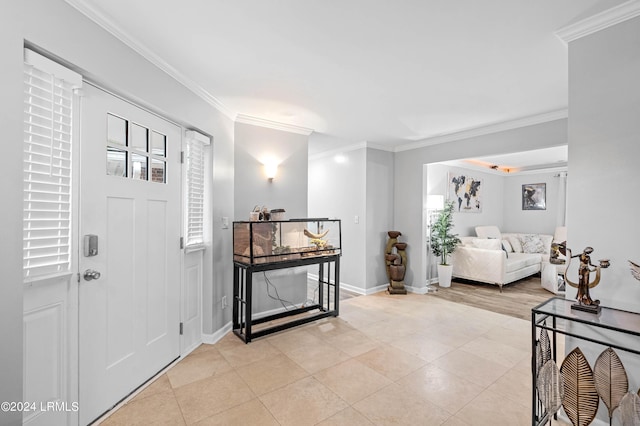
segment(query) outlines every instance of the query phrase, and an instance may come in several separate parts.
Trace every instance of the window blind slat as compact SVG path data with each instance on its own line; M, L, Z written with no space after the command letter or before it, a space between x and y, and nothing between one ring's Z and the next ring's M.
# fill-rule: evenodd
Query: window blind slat
M187 246L201 245L204 241L204 191L205 187L204 178L204 163L205 155L204 142L195 138L188 138L187 143L186 161L187 167L187 197L186 201L187 215L186 233L187 239Z
M72 160L71 153L73 105L73 86L53 74L25 63L24 74L24 164L23 187L24 200L23 213L23 266L25 279L69 271L71 259L71 175Z

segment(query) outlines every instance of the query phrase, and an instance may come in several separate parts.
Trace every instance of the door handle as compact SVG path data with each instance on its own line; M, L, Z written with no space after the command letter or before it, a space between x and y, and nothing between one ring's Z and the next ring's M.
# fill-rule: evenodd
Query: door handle
M95 280L99 279L101 275L100 272L94 270L88 269L86 271L85 269L83 276L85 281L88 281Z

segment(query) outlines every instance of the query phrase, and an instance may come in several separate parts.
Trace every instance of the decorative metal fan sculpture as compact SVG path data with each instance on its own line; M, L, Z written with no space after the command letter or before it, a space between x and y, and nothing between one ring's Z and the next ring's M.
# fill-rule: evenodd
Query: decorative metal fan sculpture
M640 280L640 265L630 260L629 259L631 273L635 279Z

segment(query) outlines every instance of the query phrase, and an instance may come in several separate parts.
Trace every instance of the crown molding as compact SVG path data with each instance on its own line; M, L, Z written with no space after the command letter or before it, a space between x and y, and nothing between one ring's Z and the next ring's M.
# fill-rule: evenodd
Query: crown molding
M190 79L170 65L136 39L130 35L95 8L83 0L64 0L70 5L133 50L195 94L233 121L236 114L228 108L201 86Z
M308 136L315 130L307 128L289 124L283 123L261 118L256 117L238 113L235 118L235 122L240 123L248 124L261 127L284 131Z
M309 160L316 160L337 155L342 154L360 149L367 149L367 142L360 142L358 143L349 145L320 152L309 156Z
M568 164L565 162L556 164L533 166L530 168L524 168L520 169L516 168L509 172L507 172L500 170L494 170L488 167L466 162L463 160L452 160L441 163L447 166L470 170L503 177L526 175L543 174L557 172L567 172L568 168Z
M568 109L564 109L513 120L472 128L453 133L433 137L410 143L400 145L395 148L395 152L407 151L433 145L465 139L499 132L548 122L566 118L568 117Z
M631 0L596 14L592 16L564 27L556 31L555 35L567 44L570 42L610 27L640 15L640 1L636 0Z
M309 156L309 160L318 160L327 157L329 157L361 149L367 149L367 148L380 150L388 152L394 152L393 147L385 146L365 141L325 151L320 152Z

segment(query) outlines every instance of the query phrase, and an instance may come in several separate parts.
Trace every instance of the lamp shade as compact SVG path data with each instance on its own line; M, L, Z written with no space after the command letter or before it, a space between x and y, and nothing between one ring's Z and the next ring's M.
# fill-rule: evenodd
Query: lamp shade
M442 195L427 195L427 204L426 206L428 210L442 210L444 207L444 196Z

